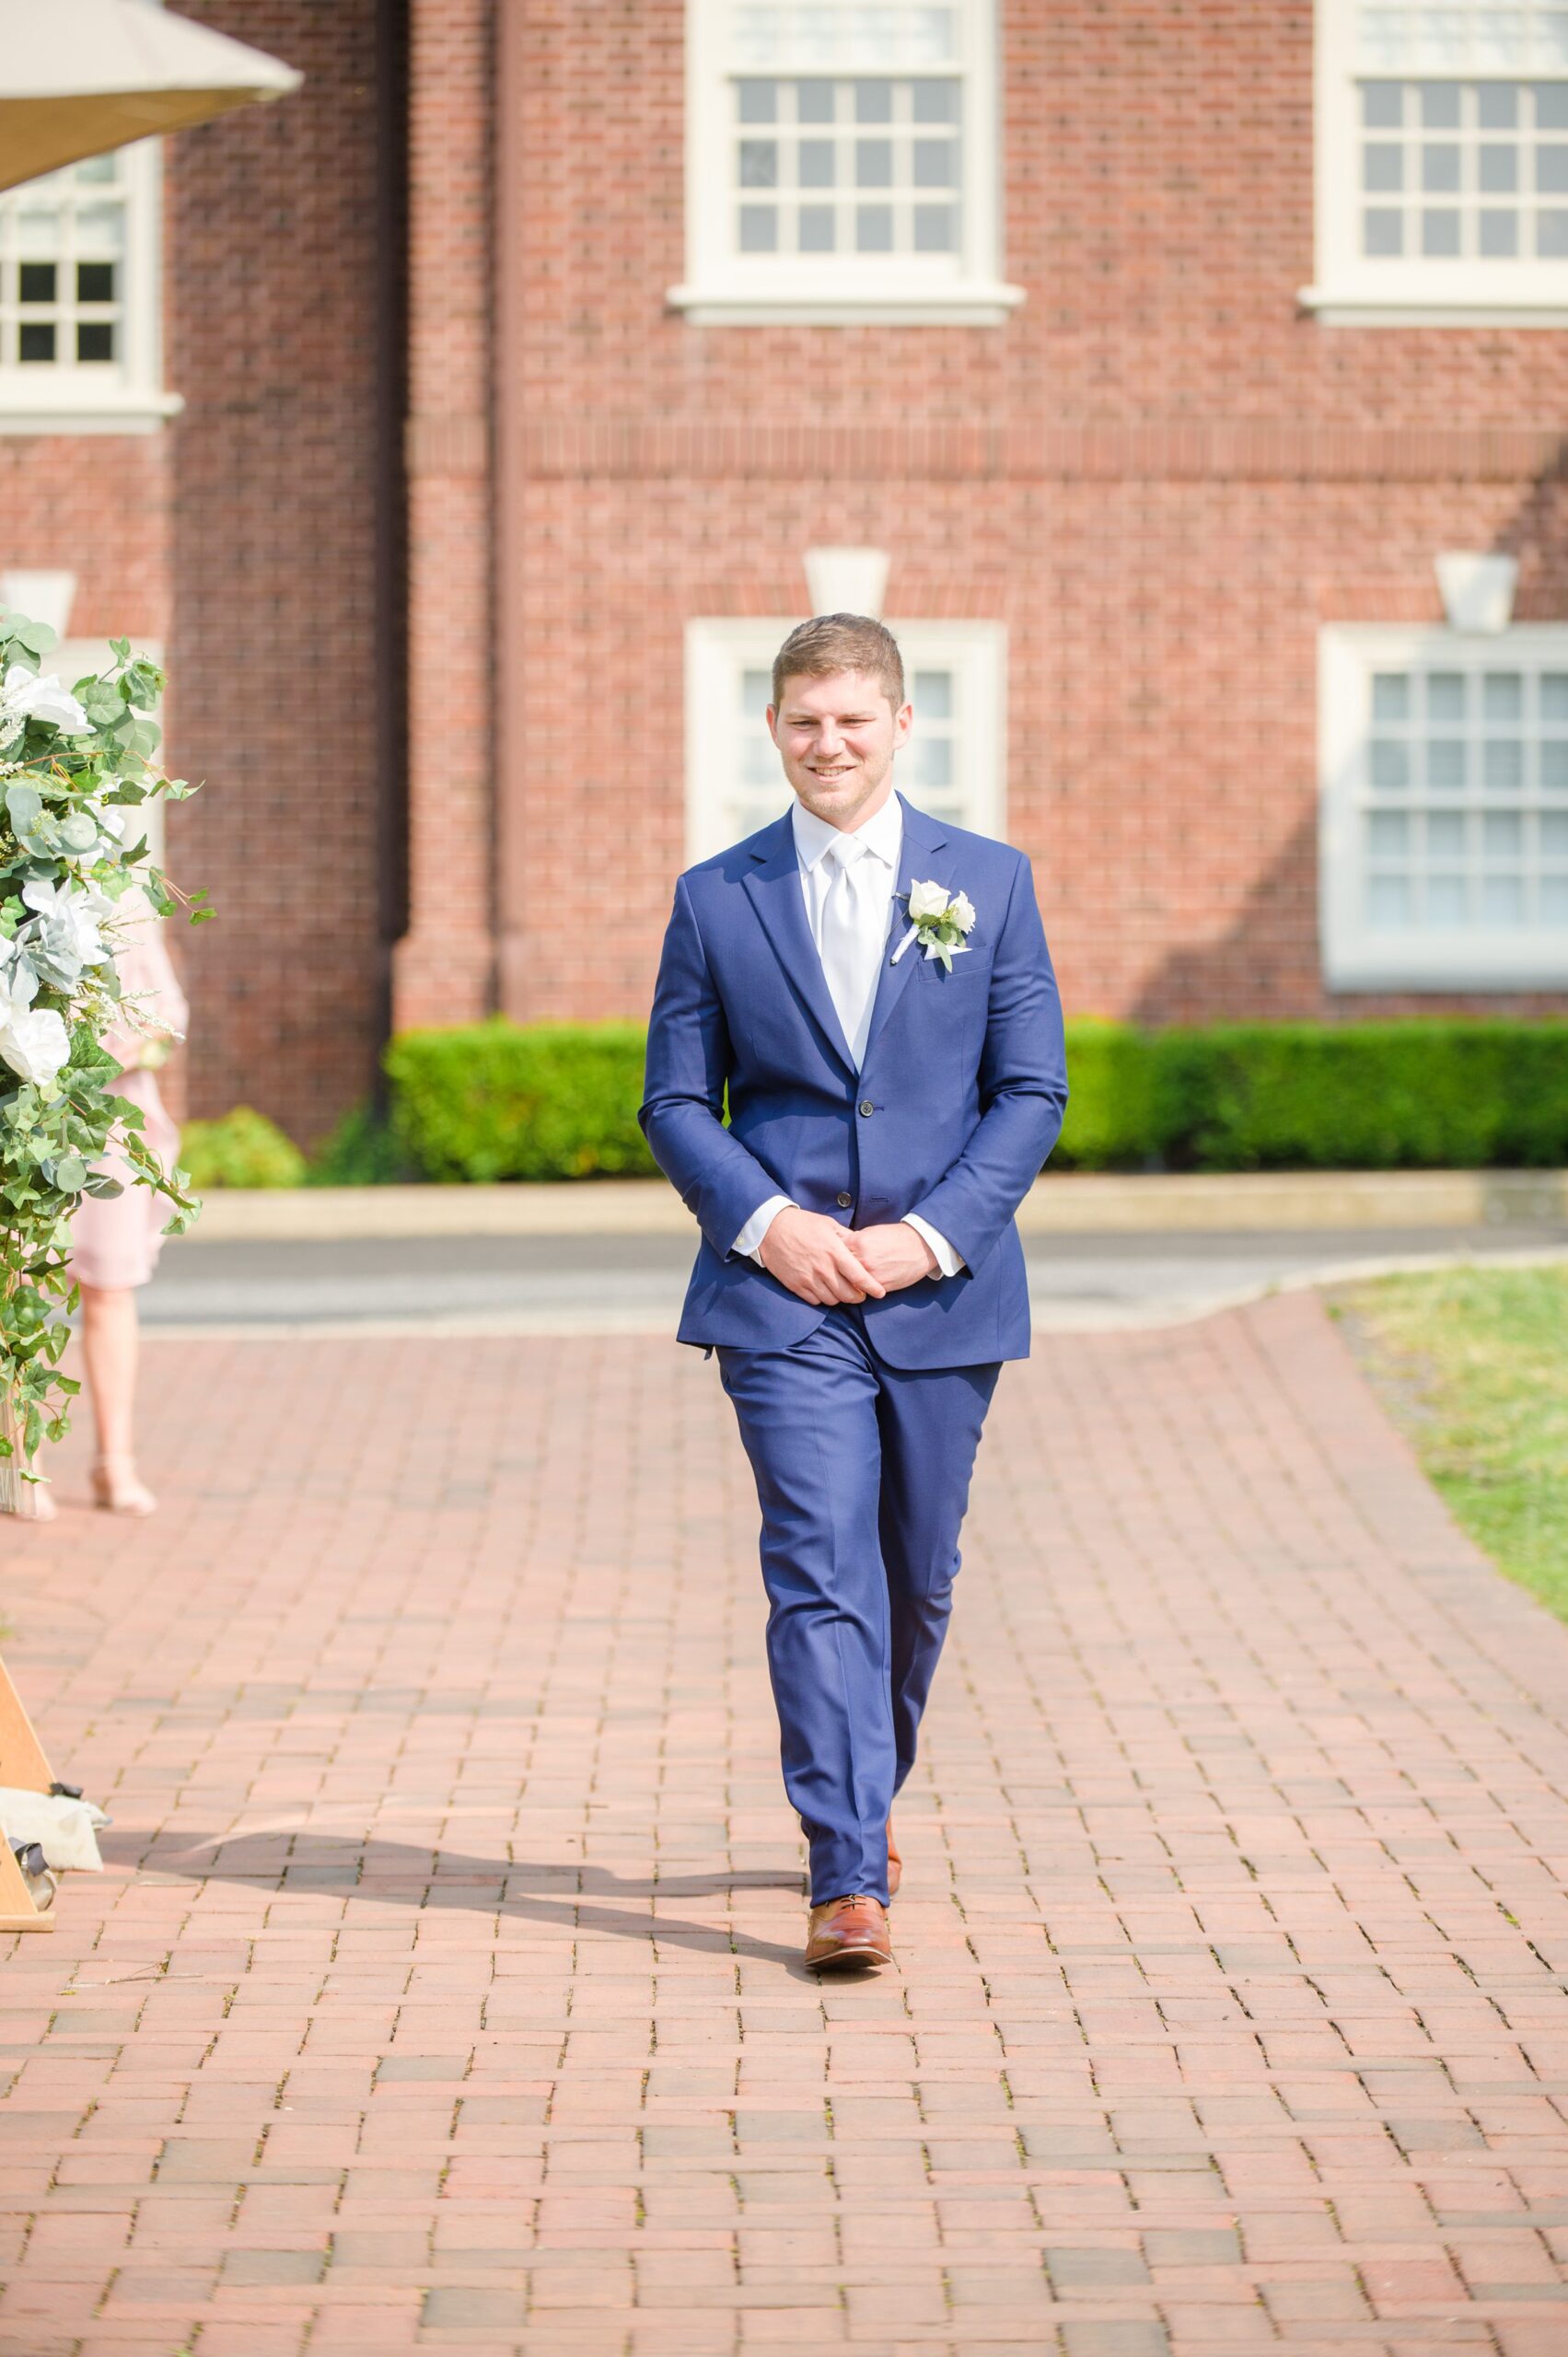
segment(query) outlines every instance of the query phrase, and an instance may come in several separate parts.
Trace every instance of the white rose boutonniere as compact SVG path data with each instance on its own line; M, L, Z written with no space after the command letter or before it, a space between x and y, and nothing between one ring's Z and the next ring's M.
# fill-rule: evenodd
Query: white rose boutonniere
M949 894L947 888L934 882L912 882L907 897L909 928L890 961L896 965L915 940L923 941L927 960L939 959L950 974L953 956L966 954L969 946L966 937L975 925L977 911L966 894L961 891Z

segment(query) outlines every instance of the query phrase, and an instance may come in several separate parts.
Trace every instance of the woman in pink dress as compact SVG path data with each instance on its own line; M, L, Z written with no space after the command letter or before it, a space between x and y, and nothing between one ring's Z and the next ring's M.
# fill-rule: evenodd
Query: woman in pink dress
M84 1197L73 1223L71 1267L81 1290L83 1358L99 1446L90 1478L97 1505L112 1512L146 1515L157 1502L138 1477L134 1463L133 1418L138 1348L136 1289L147 1283L156 1268L169 1206L145 1185L136 1185L122 1145L115 1141L98 1168L122 1180L123 1192L110 1199ZM109 1030L102 1043L123 1065L114 1091L142 1109L145 1143L168 1170L177 1164L180 1133L163 1105L156 1074L189 1021L187 1003L163 942L162 928L149 903L137 892L121 902L114 958L123 998L134 1012ZM48 1490L33 1488L33 1499L42 1506Z

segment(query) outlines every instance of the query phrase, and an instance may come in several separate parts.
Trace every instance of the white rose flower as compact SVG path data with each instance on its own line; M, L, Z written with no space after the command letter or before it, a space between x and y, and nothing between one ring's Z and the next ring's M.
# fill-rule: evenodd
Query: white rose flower
M53 1079L68 1060L71 1046L64 1023L58 1012L28 1008L0 1001L0 1060L28 1083L41 1084Z
M36 676L19 665L13 665L7 668L0 693L0 726L7 731L18 722L33 716L52 722L65 734L87 734L92 726L80 703L63 685L57 675Z
M39 925L59 947L81 967L103 963L110 953L99 934L99 919L110 907L105 897L93 890L75 890L39 877L23 885L21 897L28 907L38 912Z
M976 922L976 911L967 895L960 891L953 896L948 913L961 933L967 935Z
M912 922L940 917L947 910L949 897L946 888L936 882L912 882L909 896L909 915Z

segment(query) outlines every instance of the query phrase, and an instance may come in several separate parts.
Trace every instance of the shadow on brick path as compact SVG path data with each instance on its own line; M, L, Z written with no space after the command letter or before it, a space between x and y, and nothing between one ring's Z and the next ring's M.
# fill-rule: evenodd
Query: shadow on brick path
M1568 2330L1568 1633L1491 1571L1446 1519L1313 1299L1291 1295L1184 1329L1041 1339L1033 1363L1006 1372L981 1451L952 1637L905 1802L896 1975L822 1989L798 1973L801 1849L779 1788L748 1477L712 1368L655 1340L151 1343L147 1461L166 1507L141 1526L87 1513L81 1436L65 1452L56 1526L6 1531L7 1651L57 1759L114 1812L106 1874L67 1882L55 1933L0 1952L0 2351L13 2357L749 2357L785 2344L881 2357L1217 2357L1230 2351L1560 2357Z

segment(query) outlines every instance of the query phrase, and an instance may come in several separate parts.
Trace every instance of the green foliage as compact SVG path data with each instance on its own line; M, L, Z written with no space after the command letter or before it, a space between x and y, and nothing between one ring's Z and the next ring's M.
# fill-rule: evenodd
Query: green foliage
M1077 1024L1069 1028L1069 1069L1074 1097L1056 1161L1071 1168L1137 1167L1146 1163L1206 1171L1304 1168L1546 1167L1568 1163L1568 1021L1409 1020L1350 1025L1256 1024L1144 1034L1113 1024Z
M1240 1025L1151 1034L1112 1022L1082 1019L1067 1027L1072 1099L1053 1167L1088 1170L1543 1167L1568 1163L1568 1022L1410 1021L1355 1025ZM644 1031L632 1024L513 1026L499 1018L472 1028L405 1033L390 1046L386 1066L392 1088L392 1154L407 1171L376 1168L346 1184L406 1174L441 1181L561 1178L654 1169L634 1120L642 1086Z
M1568 1329L1568 1267L1513 1269L1493 1266L1459 1268L1384 1280L1346 1290L1335 1306L1388 1410L1410 1436L1425 1469L1460 1524L1500 1566L1568 1620L1568 1358L1562 1346Z
M642 1091L645 1032L632 1024L517 1026L498 1018L473 1027L405 1033L391 1042L384 1061L392 1089L393 1130L398 1147L420 1176L438 1182L563 1179L601 1175L651 1174L656 1168L635 1120Z
M181 1134L181 1155L193 1187L202 1191L223 1188L286 1189L304 1183L307 1159L296 1145L275 1123L251 1108L241 1106L216 1119L190 1121Z
M64 1400L79 1387L58 1373L74 1294L66 1265L70 1218L84 1194L117 1195L120 1182L93 1173L118 1125L135 1182L164 1195L172 1208L171 1232L185 1226L197 1211L183 1172L165 1173L144 1143L140 1110L113 1093L120 1064L99 1043L124 1015L113 958L119 901L139 886L158 915L170 914L179 898L159 871L137 865L146 848L134 813L154 797L183 798L190 789L156 765L158 731L147 717L164 684L159 668L115 641L109 668L68 690L38 675L54 633L17 614L0 611L0 1394L29 1457L65 1430ZM11 1439L0 1434L0 1456L13 1454Z
M415 1177L401 1154L388 1123L369 1104L361 1104L346 1113L311 1155L303 1183L315 1187L340 1187L398 1184Z

